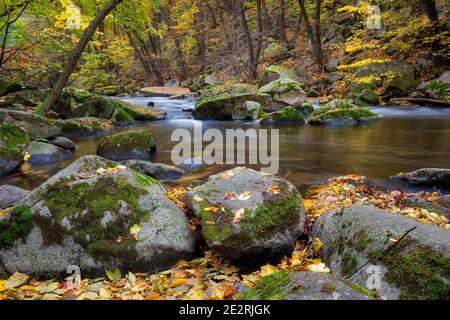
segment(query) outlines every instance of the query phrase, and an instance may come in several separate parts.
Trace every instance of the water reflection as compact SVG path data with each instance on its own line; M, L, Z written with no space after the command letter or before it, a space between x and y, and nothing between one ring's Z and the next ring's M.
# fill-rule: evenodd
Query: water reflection
M291 181L303 191L309 185L323 182L332 176L350 174L360 174L366 176L382 187L392 187L397 186L388 178L395 173L415 170L424 167L450 167L450 109L441 109L439 113L440 117L426 117L415 115L406 119L404 109L401 118L398 109L390 109L393 115L366 126L346 128L331 128L307 126L280 127L280 168L279 175ZM193 131L194 120L186 119L187 113L181 110L194 106L194 101L170 100L166 98L129 98L130 102L146 105L149 100L155 101L157 107L163 107L169 114L168 120L149 123L142 125L155 135L159 149L151 161L171 164L170 153L176 142L171 142L170 137L173 130L181 127ZM13 184L27 189L31 189L41 184L54 174L71 163L80 156L96 153L96 147L102 137L76 138L77 150L73 157L56 165L42 166L32 166L25 164L13 175L1 178L0 184ZM212 165L189 171L189 175L177 182L185 185L194 180L204 178L232 167L225 165ZM230 128L260 128L256 122L220 122L208 121L203 123L203 130L214 127L224 132ZM421 114L425 108L420 108Z

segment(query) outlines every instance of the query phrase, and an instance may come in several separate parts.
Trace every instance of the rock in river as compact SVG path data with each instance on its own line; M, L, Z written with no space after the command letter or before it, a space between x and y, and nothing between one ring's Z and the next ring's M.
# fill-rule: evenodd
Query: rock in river
M329 274L310 272L294 272L285 270L276 272L260 279L242 298L244 300L367 300L371 299L369 290L365 290L358 286L333 275Z
M305 213L301 196L295 187L286 180L243 167L239 167L210 177L206 183L191 190L187 196L187 201L195 214L200 220L202 228L202 234L209 247L240 264L252 265L262 262L273 261L291 252L299 235L303 232L305 220Z
M0 219L0 273L4 272L13 273L17 271L47 276L54 274L64 274L69 265L78 265L84 275L103 275L106 270L122 269L122 271L143 272L153 272L170 266L180 259L191 257L196 248L196 237L190 229L187 218L177 205L165 197L166 190L156 180L132 170L122 167L118 163L94 156L84 156L57 174L29 194L15 207ZM111 172L106 171L107 168L117 168Z
M19 166L23 159L24 154L24 150L29 143L28 133L23 129L11 124L5 123L0 123L0 176L6 175L13 171Z
M351 276L350 280L362 286L366 286L369 281L375 276L378 283L378 291L380 295L388 299L433 299L446 300L450 299L450 232L446 229L416 221L414 219L368 206L354 206L345 209L341 209L329 214L323 215L316 221L313 233L315 237L320 239L323 245L320 254L330 268L332 273L346 277ZM394 247L390 247L403 237ZM374 259L370 263L364 266L370 259ZM363 266L362 270L356 271Z
M49 143L43 142L34 141L30 145L26 150L30 156L28 162L32 164L45 164L54 163L68 158L73 154L69 151L61 148L55 145Z
M148 160L156 150L156 143L152 133L146 130L133 130L130 131L119 133L106 137L99 143L97 150L97 155L101 156L108 159L116 161L135 160Z

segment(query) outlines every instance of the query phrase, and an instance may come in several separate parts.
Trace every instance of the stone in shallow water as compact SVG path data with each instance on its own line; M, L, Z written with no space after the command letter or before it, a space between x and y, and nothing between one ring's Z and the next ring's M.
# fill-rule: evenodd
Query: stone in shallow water
M78 265L84 275L103 275L106 270L122 269L122 271L143 272L152 272L169 267L181 259L189 259L196 250L196 237L189 227L187 218L177 205L165 197L166 190L156 180L130 169L120 169L116 172L99 173L99 169L118 168L121 164L94 156L86 156L75 161L72 165L61 171L25 197L14 210L0 219L0 258L3 262L5 271L12 273L16 271L46 275L65 274L66 268L71 265ZM130 228L136 224L141 228L135 239ZM11 218L21 225L17 228L9 228Z
M2 185L4 186L0 186L0 209L5 209L11 207L20 201L23 197L29 193L29 191L14 186L8 185Z
M28 162L32 164L44 164L53 163L64 160L70 157L73 154L69 151L61 148L55 145L48 143L34 141L30 145L26 150L30 156Z
M401 181L406 183L410 185L424 185L441 188L450 189L450 169L438 168L423 168L413 172L405 173L401 173L390 178Z
M302 234L305 220L305 213L301 196L295 187L286 180L242 167L209 177L206 183L196 187L188 193L187 198L190 207L200 220L202 228L202 235L210 248L243 265L253 265L270 261L274 261L283 256L292 252L298 236Z
M177 180L185 174L185 171L179 168L174 167L163 164L157 163L153 163L149 161L139 160L128 160L121 163L134 170L150 176L158 180Z
M56 137L54 138L49 140L49 143L63 149L71 151L75 151L76 150L76 146L74 142L71 140L67 138L63 137Z
M313 236L321 240L323 245L320 254L323 260L330 268L332 273L345 277L351 276L350 280L364 287L376 272L379 281L378 292L387 299L410 299L449 300L450 286L448 281L450 274L450 232L446 229L416 221L412 218L393 213L369 206L352 206L320 217L314 225ZM393 241L401 239L408 231L412 231L389 251L384 251L393 245ZM379 256L359 271L356 271L367 262Z
M5 123L0 123L0 176L8 174L15 170L20 164L22 162L24 154L24 150L29 143L28 133L23 129L11 124Z

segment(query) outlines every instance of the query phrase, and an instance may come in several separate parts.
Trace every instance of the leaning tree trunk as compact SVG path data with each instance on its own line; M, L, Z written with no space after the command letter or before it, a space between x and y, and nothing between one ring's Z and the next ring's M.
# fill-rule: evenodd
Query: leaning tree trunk
M40 114L44 115L56 105L62 92L75 68L85 48L95 33L95 32L98 27L112 10L124 0L110 0L91 22L85 30L84 33L70 55L66 62L63 73L61 73L49 96L37 111Z
M257 67L258 63L255 59L255 52L246 16L246 11L245 6L243 2L243 0L239 0L238 3L239 16L241 21L241 24L243 31L248 53L248 66L251 72L252 77L255 78L257 77Z

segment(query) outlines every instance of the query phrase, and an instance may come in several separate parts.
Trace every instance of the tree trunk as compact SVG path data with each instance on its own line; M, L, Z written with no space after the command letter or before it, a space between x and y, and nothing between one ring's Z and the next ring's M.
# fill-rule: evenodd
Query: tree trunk
M317 56L315 58L316 63L318 64L319 68L323 69L323 61L322 42L321 21L322 0L316 0L315 19L315 30L316 48L316 52Z
M271 29L271 25L270 18L267 6L265 0L261 0L261 6L263 14L263 29L266 30L266 31Z
M189 74L188 73L186 64L184 59L184 55L182 49L180 41L178 38L175 38L174 42L175 44L175 48L178 62L180 69L180 73L181 79L179 80L185 80L189 78Z
M63 90L76 66L78 61L87 45L95 33L96 29L116 6L124 0L110 0L90 23L84 32L84 33L75 47L72 51L66 62L63 73L61 73L51 92L50 96L46 99L37 112L44 115L56 105Z
M197 1L198 11L198 50L197 55L200 62L201 70L204 70L206 67L206 47L205 26L205 18L204 11L203 0L199 0Z
M239 8L238 6L240 21L241 19L241 25L243 30L245 42L247 47L248 55L248 66L251 72L252 77L255 78L257 77L257 64L255 60L255 52L251 37L250 31L248 26L248 22L246 16L246 11L245 6L243 0L238 0Z
M280 42L286 43L285 21L285 0L279 0L279 8L278 27L278 35Z

